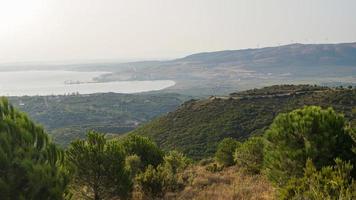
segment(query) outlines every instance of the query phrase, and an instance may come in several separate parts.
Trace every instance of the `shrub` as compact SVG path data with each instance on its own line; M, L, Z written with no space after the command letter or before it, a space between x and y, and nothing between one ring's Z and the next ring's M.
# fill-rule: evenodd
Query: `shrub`
M163 151L154 143L149 139L146 137L141 136L133 134L131 134L126 137L122 140L122 145L127 155L136 155L140 157L142 163L141 168L142 170L148 166L148 165L152 165L155 167L159 165L163 160Z
M234 159L237 166L242 168L246 170L251 173L256 174L260 173L263 163L263 151L264 143L263 138L259 137L252 137L246 141L241 144L238 148L236 148L234 155Z
M126 169L130 172L131 176L131 178L133 178L135 177L138 172L139 174L139 172L142 167L142 163L140 157L136 155L130 155L126 157L125 161L125 165Z
M240 144L239 142L232 138L224 138L218 145L217 150L215 155L216 161L220 164L224 166L230 166L234 164L234 160L233 155L235 151L235 150Z
M163 194L163 182L162 178L161 173L157 170L151 165L149 165L144 172L139 173L136 178L136 181L145 195L151 198L157 197L161 197Z
M68 161L73 171L73 185L77 191L81 191L81 195L85 198L93 199L97 200L98 199L125 198L130 194L132 185L129 172L125 169L125 155L122 148L118 142L111 141L107 141L103 135L95 132L87 132L87 140L79 140L72 142L66 153Z
M324 167L319 171L318 171L310 159L307 161L305 170L304 177L300 178L294 178L289 181L287 185L283 187L280 191L280 199L345 199L347 200L356 199L356 183L351 177L351 171L353 167L349 162L344 162L339 159L335 160L336 165L331 167L330 166Z
M311 106L298 109L289 113L278 115L270 127L266 132L264 136L265 140L264 157L264 170L268 178L274 183L280 186L286 184L287 180L293 177L299 177L303 176L303 169L309 157L315 165L316 169L321 169L321 167L333 164L336 157L346 160L353 160L355 155L351 149L355 143L351 138L347 129L345 128L346 122L343 116L334 112L331 108L324 110L319 107Z
M163 166L165 168L167 168L175 174L179 172L181 172L185 169L190 165L192 161L186 157L185 157L183 153L179 152L174 150L175 151L170 151L166 156L165 154L163 161L164 159Z
M158 171L160 172L162 177L164 189L166 191L174 191L178 190L182 188L184 184L184 181L181 173L191 164L191 160L190 160L181 153L176 151L170 151L164 158L164 162L158 167Z
M182 175L183 172L190 164L192 162L181 153L176 151L170 151L164 158L164 162L155 168L151 165L143 172L137 175L136 180L141 189L145 194L146 196L151 197L160 197L166 192L171 192L176 191L180 189L184 186L184 179Z

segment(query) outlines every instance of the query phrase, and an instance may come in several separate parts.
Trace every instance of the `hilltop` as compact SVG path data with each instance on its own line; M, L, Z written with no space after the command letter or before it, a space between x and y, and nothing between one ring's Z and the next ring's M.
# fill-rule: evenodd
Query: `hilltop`
M304 85L284 85L280 86L274 86L234 93L227 96L213 96L209 98L200 100L190 100L181 105L178 109L141 126L132 132L135 133L148 136L157 142L159 146L165 149L177 149L196 159L211 156L215 152L217 143L224 138L229 137L235 138L239 140L244 140L252 135L257 135L262 134L267 127L271 124L273 120L279 113L286 112L309 105L317 105L323 107L333 107L336 111L344 113L347 119L351 121L352 125L356 125L356 109L355 105L356 99L356 89L334 89L325 87Z

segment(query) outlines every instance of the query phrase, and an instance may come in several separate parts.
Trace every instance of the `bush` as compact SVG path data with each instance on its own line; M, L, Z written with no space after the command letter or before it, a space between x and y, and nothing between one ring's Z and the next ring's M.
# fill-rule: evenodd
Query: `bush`
M131 134L126 137L122 140L122 145L127 155L136 155L140 157L142 163L141 168L141 170L143 170L149 165L151 165L155 167L159 165L163 160L163 151L154 143L149 139L146 137L141 136L133 134Z
M246 170L251 173L256 174L260 173L263 163L263 151L264 143L263 138L259 137L252 137L243 143L237 148L236 149L234 155L234 159L237 166L242 168Z
M138 174L136 178L136 181L145 195L148 197L152 198L157 197L161 197L163 194L163 178L160 172L157 170L151 165L149 165L144 172Z
M125 165L126 169L130 172L131 176L131 178L133 178L139 173L141 168L142 168L142 163L140 157L136 155L130 155L126 157L125 161Z
M298 109L289 113L278 115L270 127L266 132L264 136L266 142L264 152L264 170L268 178L274 183L280 186L286 184L287 180L293 177L299 177L303 176L303 169L309 157L315 165L316 169L320 169L324 166L332 165L336 156L346 161L354 159L356 155L351 151L352 147L355 143L350 136L348 129L345 128L346 122L343 116L334 112L331 108L324 110L319 107L311 106Z
M205 171L206 170L213 173L219 172L223 170L223 167L222 166L218 166L216 163L212 163L210 164L205 167Z
M230 166L234 164L234 160L233 155L235 151L235 150L240 144L239 142L232 138L224 138L218 145L217 150L215 155L216 161L220 164L224 166Z
M23 113L14 108L5 98L1 98L0 101L0 199L4 200L21 199L63 199L67 192L67 185L69 181L69 177L64 165L64 156L63 151L50 141L47 134L44 132L43 128L34 123Z
M125 154L122 148L118 142L111 141L107 141L103 135L95 132L87 132L87 140L79 140L72 142L66 153L68 162L72 169L73 177L72 185L79 191L84 198L95 199L110 199L119 197L124 198L128 197L132 188L132 184L129 173L125 167Z
M184 154L180 152L174 150L169 152L165 155L163 160L164 160L162 165L163 165L164 168L167 168L175 174L181 172L187 168L192 162L191 160L184 156Z
M356 199L356 182L351 178L351 174L352 166L349 162L344 162L339 159L335 160L336 165L332 167L328 166L322 168L319 172L310 159L306 164L306 168L304 173L304 177L300 178L294 178L289 181L287 185L283 187L280 191L280 199L336 199L345 199L347 200Z
M147 169L143 172L139 174L136 179L137 182L144 194L149 197L160 197L166 192L171 192L179 190L184 186L184 182L182 174L185 169L190 165L191 161L187 158L181 153L176 151L170 151L164 158L164 162L155 168L150 164Z
M164 161L163 164L158 167L159 172L160 172L163 177L163 183L165 192L166 191L175 191L180 189L183 187L184 183L183 176L182 178L181 173L191 164L191 160L186 157L181 153L176 151L171 151L164 157Z

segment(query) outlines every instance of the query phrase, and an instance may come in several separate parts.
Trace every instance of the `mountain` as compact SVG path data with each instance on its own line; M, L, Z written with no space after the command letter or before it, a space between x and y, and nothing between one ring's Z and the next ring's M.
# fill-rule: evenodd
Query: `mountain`
M200 100L191 100L184 103L175 111L154 120L132 131L134 133L152 137L163 149L177 149L182 151L191 157L198 159L213 155L218 142L224 138L230 137L243 140L252 135L258 135L263 133L278 113L285 112L308 105L318 105L324 107L333 107L336 111L344 113L356 128L356 89L333 89L325 87L302 85L287 85L277 86L279 85L257 89L234 93L228 96L213 96L209 98Z
M231 50L213 52L199 53L173 60L161 61L133 62L132 63L92 65L105 70L112 71L113 74L101 77L99 80L104 81L127 80L154 80L167 79L176 81L176 85L166 90L172 92L178 92L193 95L225 94L238 90L243 90L270 85L287 83L302 84L328 84L338 82L343 85L356 83L355 75L356 73L356 43L343 43L341 44L293 44L275 47L269 47L257 49Z
M13 66L9 65L1 66L1 70L26 70L30 69L43 70L63 70L86 71L102 71L111 72L111 74L106 74L94 79L101 82L116 81L145 80L172 80L176 82L176 85L164 90L165 92L178 93L194 96L198 96L221 95L233 92L279 84L313 84L333 86L338 85L356 85L356 42L352 43L328 44L292 44L273 47L269 47L254 49L231 50L197 53L181 58L169 60L161 60L143 61L122 63L116 62L86 63L56 63L52 64L44 63L36 64L32 63Z
M323 66L327 65L342 66L346 66L348 65L355 66L356 62L356 43L345 43L343 44L293 44L276 47L271 47L256 49L235 50L203 53L194 54L177 60L179 62L190 62L210 64L213 68L222 63L233 63L238 65L255 66L259 67L268 66L296 66L294 67L310 65L311 66Z

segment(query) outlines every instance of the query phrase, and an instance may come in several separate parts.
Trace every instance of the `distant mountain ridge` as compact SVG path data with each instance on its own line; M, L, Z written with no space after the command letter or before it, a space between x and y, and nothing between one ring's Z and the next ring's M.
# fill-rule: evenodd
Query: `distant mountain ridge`
M108 66L107 67L115 73L101 78L105 81L126 80L152 80L165 79L174 80L177 84L165 91L187 93L190 95L200 95L221 94L271 85L287 83L300 84L324 84L340 82L341 83L356 83L356 43L344 43L340 44L292 44L275 47L269 47L257 49L229 50L224 51L208 52L194 54L181 58L165 61L152 61L127 63Z
M298 43L273 47L268 47L256 49L229 50L212 52L208 52L193 54L177 60L175 61L204 62L212 62L216 63L229 62L233 62L245 65L249 64L256 65L280 65L299 65L303 64L316 65L356 65L356 42L354 43L330 44L302 44Z
M165 89L166 92L181 93L196 96L200 96L219 95L239 91L272 85L289 83L300 84L343 85L356 84L356 42L351 43L329 44L292 44L274 47L268 47L255 49L230 50L210 52L205 52L189 55L185 57L176 59L159 61L145 61L122 63L109 62L105 63L77 64L58 65L48 66L36 66L36 69L58 69L88 71L103 71L112 72L112 74L107 74L95 79L102 82L113 81L160 80L172 80L176 82L175 86ZM10 71L13 68L9 66Z

